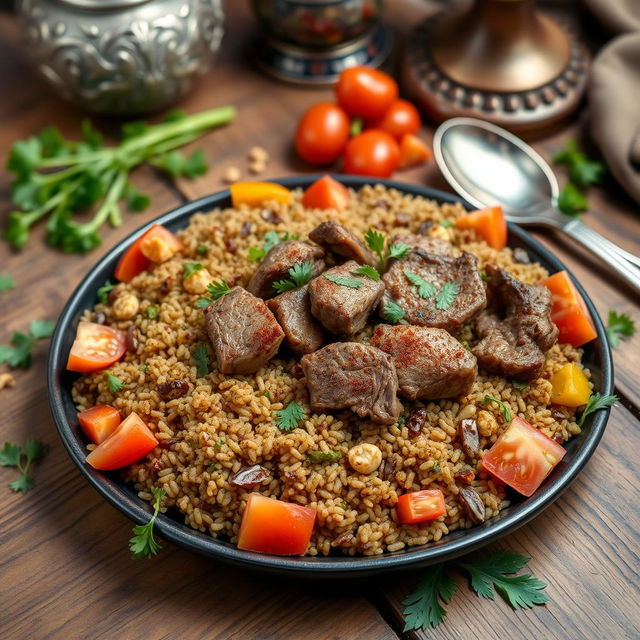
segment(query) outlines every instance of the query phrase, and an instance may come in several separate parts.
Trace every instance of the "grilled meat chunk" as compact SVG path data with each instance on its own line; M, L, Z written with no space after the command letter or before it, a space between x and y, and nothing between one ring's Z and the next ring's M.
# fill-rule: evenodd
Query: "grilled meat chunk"
M268 301L267 305L284 331L286 344L293 351L298 354L306 354L318 350L325 342L325 333L323 328L311 314L308 285L283 293Z
M359 331L364 327L369 316L380 300L384 291L383 283L364 276L355 275L351 273L360 266L354 261L349 261L339 266L329 269L320 276L311 281L308 286L311 305L311 313L331 332L344 335L351 335ZM329 278L347 278L360 284L357 288L336 283Z
M354 260L361 264L368 264L372 266L377 266L377 259L360 238L337 222L333 221L328 221L320 224L309 233L309 238L314 242L324 247L333 254L350 260Z
M205 312L205 320L207 331L215 353L219 370L225 374L247 374L256 372L276 353L284 337L284 333L274 316L263 301L240 287L236 287L209 306Z
M396 396L398 381L395 368L391 357L374 347L360 343L344 342L331 344L311 354L306 355L300 360L308 386L311 407L314 412L349 408L361 418L369 417L374 422L384 424L394 424L403 408Z
M463 396L469 393L477 374L476 358L446 331L442 329L404 325L379 325L375 330L370 344L391 355L397 371L400 394L412 400L448 398Z
M462 324L486 306L486 297L485 288L477 269L477 260L472 254L464 252L458 257L454 257L427 252L421 249L415 249L403 260L396 260L382 277L386 287L380 308L391 302L398 304L404 311L404 320L413 325L442 328L450 330L458 329ZM458 289L451 304L445 308L440 304L438 295L447 283L455 284ZM420 288L410 281L407 272L422 279L433 287L433 291L420 294Z
M429 253L448 256L453 256L453 246L448 242L439 238L422 235L405 233L407 234L395 234L391 239L391 244L403 244L408 245L413 249L421 249Z
M252 276L247 286L247 290L254 295L265 299L272 297L277 293L272 286L274 282L289 278L289 269L298 263L311 262L313 266L313 276L319 275L325 268L324 252L322 248L303 242L292 240L277 244L268 252Z

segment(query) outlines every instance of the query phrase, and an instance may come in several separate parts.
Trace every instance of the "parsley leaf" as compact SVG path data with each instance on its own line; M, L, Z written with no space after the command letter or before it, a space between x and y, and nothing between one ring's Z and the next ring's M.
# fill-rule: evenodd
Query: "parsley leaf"
M391 301L383 307L383 315L384 319L393 324L398 324L403 320L404 316L404 310L395 302Z
M125 387L124 383L117 377L113 375L108 372L104 372L107 379L107 387L111 393L116 393L122 391Z
M41 442L37 440L27 440L23 448L16 444L5 442L4 448L0 452L0 466L16 467L20 473L20 477L8 485L15 492L25 493L34 487L35 483L32 477L28 475L29 469L32 463L40 459L46 454L47 450L46 446Z
M148 319L152 320L156 319L159 315L159 310L157 306L153 305L148 305L150 306L147 306L144 312Z
M19 464L21 455L21 448L19 445L5 442L4 447L0 452L0 466L16 466Z
M190 179L194 179L198 176L206 174L208 168L203 149L198 149L187 157L183 164L182 175Z
M626 313L619 314L613 310L608 313L608 319L606 329L607 337L612 348L616 348L621 340L624 340L634 335L636 329L634 320Z
M455 226L455 224L453 220L448 219L444 219L437 224L440 226L446 228L451 228Z
M283 293L290 290L294 290L297 286L290 280L282 280L273 283L272 286L275 291L279 294Z
M197 377L203 377L210 373L209 365L209 355L207 347L205 344L198 344L194 350L192 357L191 363L195 365L197 369Z
M410 245L403 244L392 244L385 253L385 236L381 233L370 229L365 233L364 238L370 250L379 257L381 270L384 271L388 260L392 258L405 258L411 249Z
M283 280L273 283L273 287L278 293L282 293L288 290L293 290L306 284L311 278L313 274L314 267L313 263L309 261L294 264L288 271L291 280Z
M226 280L212 281L207 287L207 289L213 300L215 301L219 299L231 291Z
M585 188L591 184L595 184L600 182L606 170L606 166L601 162L589 160L585 154L579 151L575 140L568 140L564 149L554 155L553 160L556 164L561 164L567 166L572 181L580 187Z
M153 527L159 512L161 502L165 494L164 489L152 488L152 492L154 497L153 509L153 513L149 522L143 525L138 525L133 527L134 537L130 538L129 545L130 549L135 559L146 557L149 558L157 553L161 546L154 536L153 531Z
M454 282L446 282L443 286L435 299L436 309L441 310L446 310L452 305L459 292L459 285Z
M12 276L8 273L0 274L0 293L8 291L16 287L15 282Z
M516 380L512 380L511 382L512 386L519 390L523 390L529 388L530 384L530 383L523 381Z
M500 408L502 414L506 423L510 423L512 418L511 413L508 406L502 401L494 397L489 395L485 395L482 402L486 404L491 402L495 402Z
M183 263L183 280L187 279L200 270L204 269L204 266L200 263Z
M322 275L328 280L338 285L356 289L358 289L365 284L361 281L347 276L338 276L326 273Z
M108 299L108 295L117 285L107 281L97 290L97 296L100 303L106 304Z
M266 254L265 249L260 249L253 247L249 247L249 260L252 262L257 262L261 260Z
M207 297L201 297L196 301L195 305L196 307L202 309L207 308L215 301L211 298Z
M583 410L579 420L577 421L578 426L582 427L588 415L600 409L614 406L618 401L618 397L615 395L604 395L598 392L590 396L588 401Z
M337 462L340 458L343 452L339 451L328 451L314 450L308 452L307 457L312 463L333 462Z
M283 409L276 412L276 425L283 431L290 431L298 426L299 422L304 419L305 415L304 409L299 404L293 401Z
M32 349L38 339L50 337L55 326L54 322L39 320L33 320L30 325L30 336L15 330L12 335L11 345L0 345L0 363L5 363L12 368L21 368L26 369L30 366L32 358Z
M417 274L407 269L406 268L403 272L407 280L418 288L418 295L422 298L427 299L433 297L436 291L434 286L426 281Z
M42 339L51 337L55 328L55 322L51 321L41 320L33 320L30 324L30 333L34 339Z
M151 198L137 189L130 183L126 185L123 195L127 202L127 208L133 212L140 212L146 209L150 204Z
M387 259L394 259L392 258L400 259L406 257L411 249L410 245L398 243L399 244L393 244L389 247Z
M196 253L200 254L198 255L203 255L207 254L208 250L208 246L204 244L199 244L196 248Z
M439 625L446 615L446 611L440 603L440 599L449 603L458 587L446 569L444 564L438 564L428 570L418 583L416 587L402 602L405 607L403 611L405 623L403 631L425 629Z
M354 275L361 275L369 278L375 281L380 281L380 275L378 271L373 267L365 264L360 266L352 271L350 272Z
M582 212L587 210L588 206L588 202L584 194L572 183L566 183L558 195L557 205L561 212L562 212L569 216L576 217Z

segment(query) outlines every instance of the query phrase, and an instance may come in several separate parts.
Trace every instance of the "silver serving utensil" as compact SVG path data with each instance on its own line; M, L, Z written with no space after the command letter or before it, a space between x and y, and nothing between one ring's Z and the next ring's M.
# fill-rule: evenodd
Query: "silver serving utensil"
M441 124L435 132L433 144L436 161L445 178L455 191L473 205L480 208L500 204L508 221L523 225L536 225L550 227L563 231L599 257L632 287L640 292L640 258L621 248L581 222L560 212L557 207L558 185L552 170L542 157L518 137L499 127L478 119L461 117L450 119Z

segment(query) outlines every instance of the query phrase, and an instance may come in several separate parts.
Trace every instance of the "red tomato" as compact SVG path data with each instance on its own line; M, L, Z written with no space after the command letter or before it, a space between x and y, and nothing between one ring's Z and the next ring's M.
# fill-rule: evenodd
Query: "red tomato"
M380 119L390 107L398 95L398 86L392 77L378 70L365 66L357 66L346 69L340 74L336 88L337 102L352 116L362 117L366 120L373 121Z
M182 245L175 235L161 225L155 224L124 253L115 269L114 276L122 282L130 282L134 277L148 268L151 261L149 255L156 262L165 261L156 259L158 242L163 245L165 259L167 259L182 249Z
M399 164L400 158L400 149L394 138L385 132L372 129L355 136L347 144L343 157L345 173L378 177L388 177L395 171Z
M558 340L562 343L567 343L577 347L582 345L596 338L597 334L585 303L566 271L561 271L540 282L552 292L552 309L551 316L554 323L558 328L559 332Z
M157 446L158 442L153 433L136 413L132 412L116 429L110 436L89 453L85 461L97 470L112 470L121 468L137 462Z
M419 130L421 125L421 121L419 113L417 109L411 102L401 99L397 99L391 105L381 118L375 122L371 123L371 127L385 131L400 141L405 134L416 134Z
M439 489L430 489L418 491L410 492L400 496L396 507L399 521L404 524L410 524L433 520L445 514L446 510L443 492Z
M298 125L295 138L295 147L298 154L301 158L314 165L325 165L334 162L341 154L349 138L349 118L343 109L336 104L323 102L310 107L303 115Z
M67 363L67 370L84 373L106 368L123 357L126 350L126 335L122 332L104 325L83 321L78 324L76 336Z
M344 209L348 204L350 197L348 189L338 181L327 175L321 178L308 187L305 192L302 199L302 203L305 207L321 209L327 209L331 208L339 210Z
M475 211L465 214L456 219L456 227L463 229L474 229L485 241L489 246L495 249L501 249L505 247L507 242L507 225L500 205Z
M121 416L118 410L108 405L98 405L82 411L78 415L78 419L84 432L93 443L99 444L105 440L116 428L121 422Z
M482 460L482 466L489 472L520 493L528 497L532 495L551 471L565 455L566 451L562 446L520 417L515 416L508 427L485 455Z
M400 144L400 168L403 169L420 165L428 161L431 157L432 153L428 146L418 137L410 133L406 133L402 137Z
M316 515L315 509L285 502L256 493L251 493L248 498L240 527L237 546L241 549L264 553L279 555L296 555L303 554L306 550L310 540Z

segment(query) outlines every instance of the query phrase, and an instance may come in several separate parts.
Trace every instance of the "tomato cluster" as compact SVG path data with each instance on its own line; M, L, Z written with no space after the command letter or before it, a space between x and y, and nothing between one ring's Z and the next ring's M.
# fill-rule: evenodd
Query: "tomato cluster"
M336 86L337 103L323 102L314 105L305 112L298 124L295 140L297 154L312 165L329 165L342 156L344 173L382 177L388 177L397 169L422 164L430 158L431 152L422 140L416 136L421 124L419 113L411 102L398 98L398 86L392 77L378 70L363 65L342 71Z

